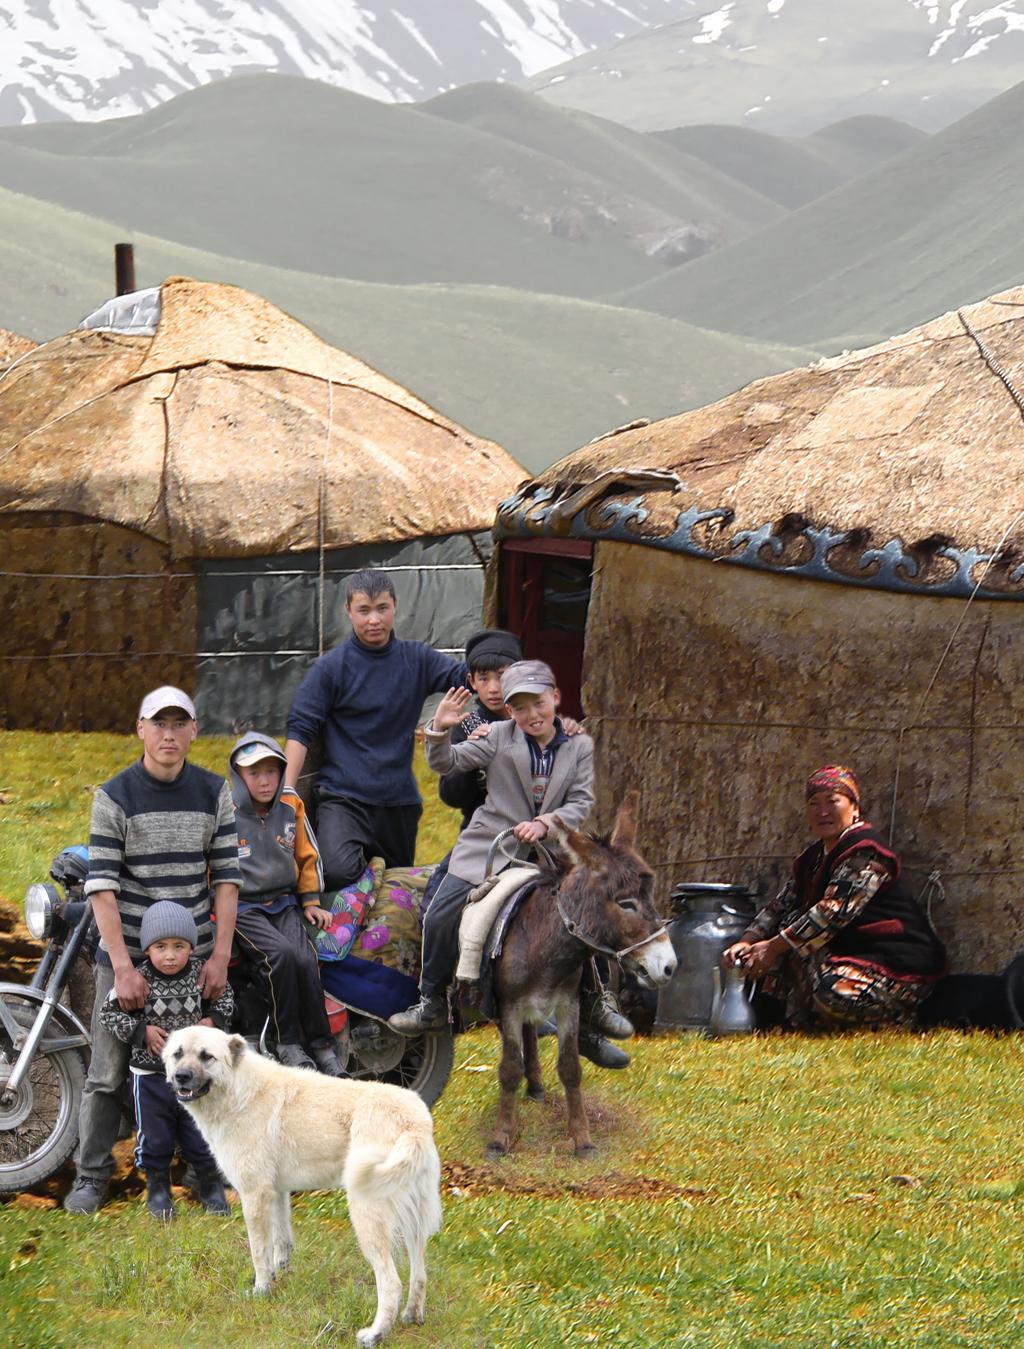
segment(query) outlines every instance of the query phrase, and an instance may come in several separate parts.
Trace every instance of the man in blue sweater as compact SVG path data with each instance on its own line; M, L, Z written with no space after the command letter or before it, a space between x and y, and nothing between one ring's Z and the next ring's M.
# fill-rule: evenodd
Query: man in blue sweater
M422 802L412 769L414 735L426 697L465 683L466 666L420 642L402 641L393 633L397 600L391 578L379 570L364 570L350 577L346 589L346 609L353 635L316 661L295 694L287 725L285 782L296 787L309 747L318 736L322 743L322 761L315 785L318 835L327 890L339 889L356 881L372 856L382 856L387 867L412 865Z

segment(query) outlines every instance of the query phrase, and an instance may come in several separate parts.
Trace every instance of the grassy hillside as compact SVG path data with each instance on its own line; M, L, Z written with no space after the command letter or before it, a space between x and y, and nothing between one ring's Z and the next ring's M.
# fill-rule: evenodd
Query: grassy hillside
M941 312L1020 282L1024 274L1024 186L1020 147L1024 129L1024 87L1023 83L912 150L770 226L752 238L626 294L622 301L693 322L769 340L843 346L857 339L888 336Z
M554 109L524 92L479 85L421 109L385 104L316 82L276 76L238 77L192 91L142 116L98 123L48 123L0 129L0 186L196 247L270 265L356 279L404 283L456 281L585 296L662 274L662 265L646 255L664 232L694 224L716 246L747 235L778 209L725 174L641 136Z
M705 331L655 314L555 296L475 286L384 286L262 266L198 251L144 235L136 235L138 285L156 285L169 275L184 274L242 285L266 296L332 342L367 360L473 431L499 441L532 471L541 469L591 437L638 416L656 418L712 400L761 375L806 363L812 352L755 343ZM123 236L122 227L0 190L0 326L43 340L68 329L112 294L112 243Z
M748 187L788 209L796 209L926 139L926 133L888 118L866 116L849 119L806 138L785 138L746 127L707 125L681 127L653 134L656 138L693 157L700 158Z
M458 281L502 284L557 293L594 294L604 274L630 284L661 271L627 236L668 222L664 213L642 203L631 210L614 183L575 172L559 160L441 118L424 117L408 106L388 105L313 81L272 75L231 79L187 93L140 117L97 123L58 123L0 130L0 186L183 243L258 262L322 274L391 282Z
M726 22L714 41L699 21L715 7L696 4L697 17L670 23L547 69L525 82L525 86L559 106L576 108L648 131L698 123L746 125L784 135L807 135L829 122L866 113L896 118L928 130L939 130L1020 79L1024 33L1014 32L964 60L953 60L954 47L933 58L928 53L944 26L950 7L893 0L793 0L768 6L763 0L734 0L716 11ZM988 31L998 33L998 21Z
M418 105L424 112L481 130L560 160L574 169L615 182L623 192L653 203L678 218L710 223L727 239L751 232L782 213L762 192L741 181L727 168L704 156L693 156L667 143L602 118L555 107L544 100L510 85L492 83L465 86Z

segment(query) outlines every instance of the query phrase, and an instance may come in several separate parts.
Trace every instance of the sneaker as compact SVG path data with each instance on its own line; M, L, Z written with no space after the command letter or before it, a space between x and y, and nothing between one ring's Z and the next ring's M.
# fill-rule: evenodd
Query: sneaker
M605 1038L586 1028L580 1028L578 1043L580 1053L597 1066L608 1069L624 1069L631 1061L628 1054Z
M74 1214L91 1215L98 1211L106 1202L108 1195L108 1181L79 1175L74 1182L71 1190L65 1198L63 1206L66 1212Z
M215 1169L196 1175L197 1183L195 1187L195 1192L204 1209L208 1213L219 1215L230 1215L230 1205L225 1195L223 1183L219 1174Z
M323 1074L334 1077L343 1077L344 1073L333 1044L334 1043L320 1045L312 1044L311 1049L317 1069Z
M293 1043L279 1043L276 1047L275 1053L279 1062L286 1066L315 1071L317 1067L301 1045Z
M148 1172L147 1177L147 1194L146 1203L147 1211L155 1218L162 1221L170 1221L176 1216L170 1189L170 1179L169 1172Z
M389 1027L400 1034L409 1036L428 1031L442 1031L449 1025L447 1004L444 998L436 996L423 996L416 1005L389 1018L388 1023Z

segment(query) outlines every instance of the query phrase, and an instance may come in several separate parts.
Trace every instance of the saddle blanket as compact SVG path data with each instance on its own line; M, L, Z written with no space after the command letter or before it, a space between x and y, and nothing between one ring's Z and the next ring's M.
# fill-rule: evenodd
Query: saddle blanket
M512 866L501 872L497 878L489 878L470 893L460 921L459 936L460 955L455 977L461 982L473 982L480 978L483 953L489 932L507 900L523 887L536 879L538 872L534 866Z

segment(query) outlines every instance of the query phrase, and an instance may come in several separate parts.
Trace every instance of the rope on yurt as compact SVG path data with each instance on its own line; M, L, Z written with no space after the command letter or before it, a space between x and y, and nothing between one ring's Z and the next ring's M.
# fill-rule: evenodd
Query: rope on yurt
M965 603L959 618L945 646L911 721L899 728L890 815L889 842L893 842L895 832L896 814L904 740L906 733L918 722L947 657L967 617L970 607L1011 532L1024 517L1024 511L1020 511L1007 526L997 545L988 558L979 577ZM979 335L973 330L962 310L957 310L957 315L966 334L974 342L983 361L1004 386L1024 420L1024 398Z
M979 334L972 328L965 316L963 310L957 309L957 316L966 333L974 342L984 362L1005 387L1024 419L1024 397L1016 387L1010 377L1002 367Z
M318 621L318 656L324 655L324 623L326 528L326 474L331 445L334 411L333 380L330 368L327 375L328 397L328 412L325 442L320 470L318 488L318 597L317 601Z

